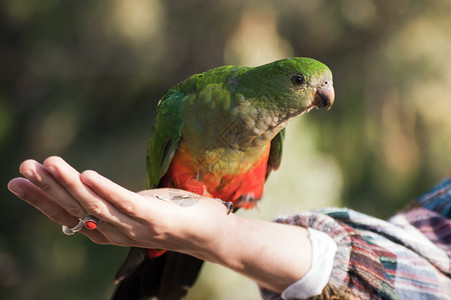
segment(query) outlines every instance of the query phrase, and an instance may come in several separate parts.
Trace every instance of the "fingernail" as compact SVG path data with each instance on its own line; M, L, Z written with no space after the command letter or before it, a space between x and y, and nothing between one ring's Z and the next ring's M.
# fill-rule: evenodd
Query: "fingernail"
M23 189L18 186L11 184L9 184L8 187L9 190L17 196L19 197L23 197L24 195Z
M32 180L36 179L36 175L33 171L29 170L23 170L25 171L21 171L21 174L25 177L30 180Z
M82 182L84 182L82 183L92 188L93 186L92 182L87 178L85 177L87 176L83 176L83 173L80 177Z
M87 170L83 172L82 172L80 176L83 183L88 186L90 187L94 187L93 180L92 182L92 178L94 175L94 180L95 182L95 177L100 175L96 172L91 170Z
M50 172L53 177L57 178L59 175L58 170L53 166L49 166L45 168Z

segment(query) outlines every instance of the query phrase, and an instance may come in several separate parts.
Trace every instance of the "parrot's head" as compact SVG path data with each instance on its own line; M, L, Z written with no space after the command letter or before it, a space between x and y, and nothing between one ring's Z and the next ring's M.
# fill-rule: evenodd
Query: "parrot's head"
M240 85L250 94L249 89L255 92L253 97L248 97L247 99L252 107L257 110L258 119L265 118L266 122L270 122L268 130L275 132L279 131L293 118L314 108L325 108L330 109L334 102L335 95L333 85L332 74L329 68L322 63L314 59L293 57L295 58L287 58L254 68L244 74L240 80Z

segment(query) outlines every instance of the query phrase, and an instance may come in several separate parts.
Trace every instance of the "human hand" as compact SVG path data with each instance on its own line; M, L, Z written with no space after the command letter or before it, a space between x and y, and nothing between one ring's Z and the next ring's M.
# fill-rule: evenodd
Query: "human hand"
M101 244L112 244L122 246L132 246L148 248L162 248L197 255L206 256L203 252L206 247L216 241L222 227L214 225L223 218L233 219L233 215L227 216L225 206L209 198L205 198L195 195L197 204L189 207L181 207L170 201L162 201L161 199L169 199L175 195L193 197L191 193L182 190L168 189L148 190L137 193L132 192L116 184L93 171L86 171L81 174L59 157L50 157L41 164L33 160L27 160L20 165L20 172L26 178L16 178L10 181L8 185L9 189L19 197L35 207L57 223L71 227L78 223L78 219L88 214L92 215L101 220L96 230L90 230L84 227L80 232L95 242ZM160 199L155 197L156 193Z

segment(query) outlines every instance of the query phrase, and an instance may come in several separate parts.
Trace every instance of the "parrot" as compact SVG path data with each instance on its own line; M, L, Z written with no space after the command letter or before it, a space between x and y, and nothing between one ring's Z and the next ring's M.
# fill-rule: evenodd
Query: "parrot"
M265 182L269 174L280 166L286 125L294 118L316 108L331 108L335 98L331 71L326 65L314 59L302 57L290 57L255 67L233 66L223 66L190 76L167 91L158 103L156 115L148 145L147 160L148 189L165 187L181 189L200 195L218 199L232 210L253 208L262 196ZM112 299L179 299L185 296L189 288L195 283L203 261L190 255L158 249L145 249L132 247L114 281L117 285Z

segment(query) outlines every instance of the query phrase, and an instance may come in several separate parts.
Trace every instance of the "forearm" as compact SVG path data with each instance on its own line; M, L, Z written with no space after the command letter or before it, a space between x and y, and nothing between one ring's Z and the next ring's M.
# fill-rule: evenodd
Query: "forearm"
M201 258L224 266L242 274L254 280L260 285L268 289L280 293L290 285L304 276L310 268L311 262L311 245L307 230L302 227L244 218L236 215L228 215L222 225L223 230L218 239L205 248Z
M235 250L233 255L228 259L226 256L228 267L243 274L255 280L262 286L277 292L281 292L293 283L301 278L308 272L311 262L311 245L308 237L308 233L305 228L282 224L273 223L250 219L238 218L237 222L239 226L235 236L236 242L232 244L244 245L246 251Z

